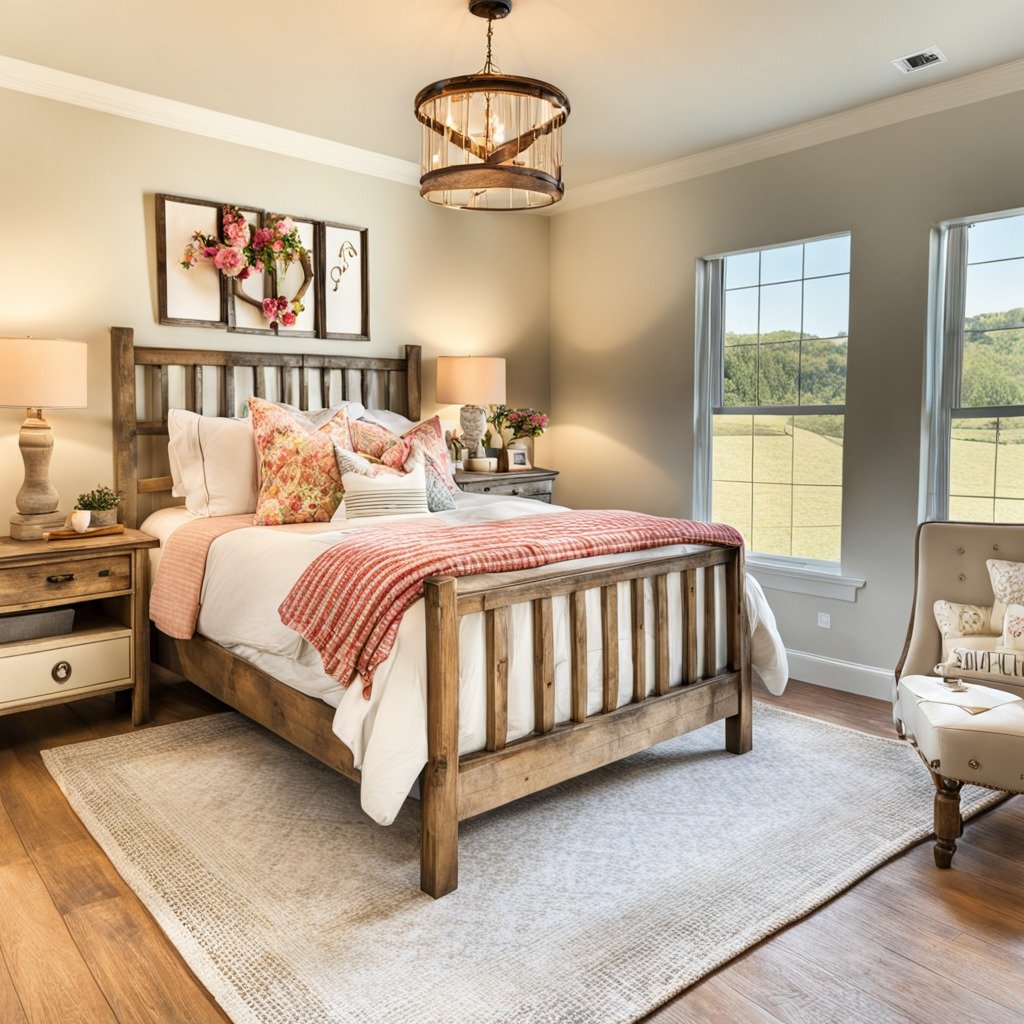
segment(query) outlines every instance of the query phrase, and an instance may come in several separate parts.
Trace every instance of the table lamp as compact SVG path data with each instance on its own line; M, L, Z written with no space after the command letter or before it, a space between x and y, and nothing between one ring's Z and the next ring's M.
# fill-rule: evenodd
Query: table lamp
M45 531L62 528L66 517L57 510L59 497L49 478L49 467L53 444L51 428L43 417L43 408L58 409L85 408L87 403L87 343L74 341L0 338L0 406L26 408L26 418L20 430L19 445L25 468L24 482L16 497L17 514L10 518L10 537L17 540L40 539Z
M504 403L506 399L505 359L498 357L438 357L436 376L436 401L443 405L461 404L460 424L469 457L482 456L481 441L486 430L487 414L484 406Z

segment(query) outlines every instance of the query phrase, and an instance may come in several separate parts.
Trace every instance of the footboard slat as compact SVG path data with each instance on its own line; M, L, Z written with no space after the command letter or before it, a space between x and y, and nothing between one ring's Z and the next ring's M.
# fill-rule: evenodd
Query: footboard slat
M554 648L552 599L548 597L533 601L535 733L542 734L550 732L554 726L555 717L554 666Z
M644 576L633 579L631 586L633 687L632 688L632 698L634 702L644 701L646 694L646 646L645 597L646 589Z
M669 690L669 626L668 603L668 580L666 575L660 574L654 577L655 646L655 674L654 691L656 695L665 695Z
M703 675L706 677L716 675L718 664L716 597L716 589L715 570L710 567L704 570L704 666Z
M492 751L502 749L507 742L508 664L508 607L487 611L486 618L487 697L486 749Z
M615 710L618 704L619 662L618 629L618 594L617 583L602 587L601 592L603 679L603 711L607 713Z
M684 683L693 684L697 679L697 652L698 648L697 609L696 569L688 569L683 572L681 581L682 593Z
M572 720L577 723L583 722L587 719L588 699L588 650L586 608L586 591L574 591L569 596L569 623L571 647L571 708Z

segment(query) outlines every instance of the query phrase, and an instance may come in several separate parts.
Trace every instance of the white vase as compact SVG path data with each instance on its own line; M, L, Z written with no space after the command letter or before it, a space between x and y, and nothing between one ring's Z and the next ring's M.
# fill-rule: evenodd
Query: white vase
M77 509L72 511L70 519L72 528L79 533L84 533L89 528L91 516L91 512L88 510Z

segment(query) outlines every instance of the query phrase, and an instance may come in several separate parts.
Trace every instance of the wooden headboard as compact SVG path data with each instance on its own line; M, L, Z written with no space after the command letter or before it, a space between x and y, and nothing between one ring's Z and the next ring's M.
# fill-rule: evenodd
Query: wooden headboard
M378 405L419 421L421 409L421 346L406 345L404 358L392 358L214 351L135 346L133 328L113 327L111 331L115 454L115 489L122 493L123 523L130 528L140 525L139 495L170 494L172 483L170 476L140 476L138 439L145 436L167 437L172 368L183 369L184 407L196 412L233 417L248 397L275 394L277 399L309 411L311 395L317 396L319 409L331 406L332 386L337 371L341 400L359 400L366 406L376 394ZM151 418L139 419L137 366L142 368L143 388L156 414ZM250 370L252 383L248 391L236 385L236 367ZM216 376L212 389L209 374L204 379L206 369ZM216 409L211 409L210 394L216 394Z

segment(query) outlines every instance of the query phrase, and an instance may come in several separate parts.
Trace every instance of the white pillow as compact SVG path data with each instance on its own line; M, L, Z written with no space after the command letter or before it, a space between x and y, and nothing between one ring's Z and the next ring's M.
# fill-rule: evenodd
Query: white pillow
M934 613L941 636L945 639L990 634L992 607L954 603L946 601L935 601L934 606Z
M257 463L251 420L222 417L207 417L185 410L173 409L168 412L168 451L174 495L185 498L185 505L189 512L204 517L255 513L258 496Z
M314 428L318 429L325 424L331 421L338 412L344 410L350 420L364 418L366 411L364 406L360 402L344 400L326 409L312 410L303 410L285 403L272 403L298 417L304 418L311 423Z
M407 474L400 475L389 473L373 477L354 472L343 473L344 498L341 507L345 519L381 516L423 514L428 513L425 473L423 465L418 465ZM342 518L336 513L334 519Z
M995 600L992 617L992 630L997 633L1002 632L1006 606L1013 604L1024 604L1024 563L992 559L986 561Z
M349 414L352 418L364 420L386 428L399 436L403 435L417 425L415 421L389 410L373 409L364 409L361 415L357 416L350 412Z
M1024 652L1024 605L1013 603L1006 607L1003 630L1001 638L1001 648L1016 652Z

